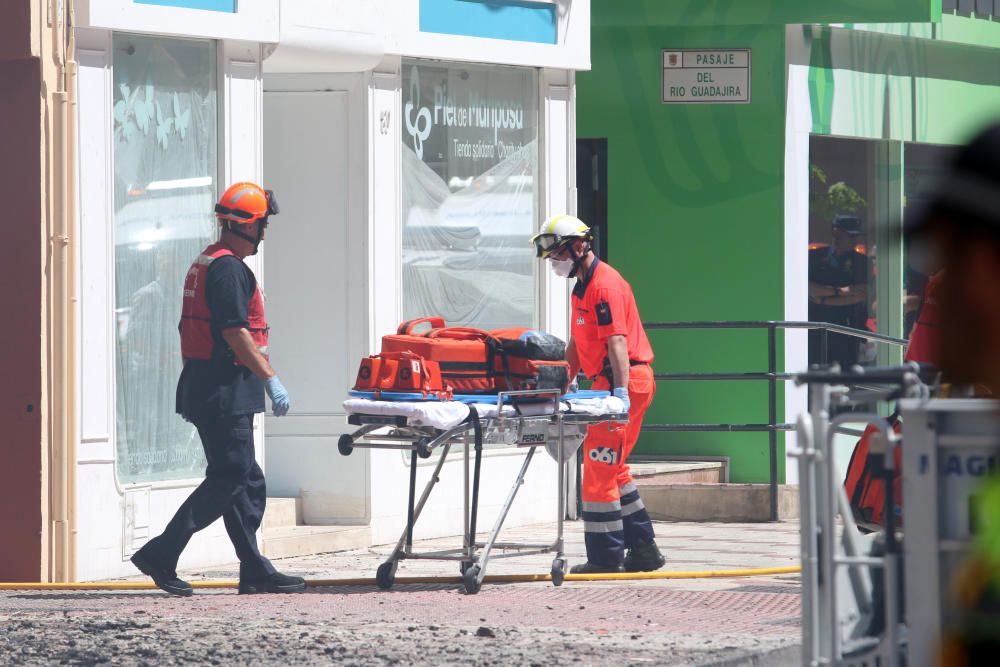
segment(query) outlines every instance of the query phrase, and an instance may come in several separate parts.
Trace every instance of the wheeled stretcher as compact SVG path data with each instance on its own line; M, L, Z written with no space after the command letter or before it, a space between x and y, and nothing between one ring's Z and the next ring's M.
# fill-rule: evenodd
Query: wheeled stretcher
M392 587L399 561L406 559L450 560L459 562L465 591L473 595L480 590L490 559L537 554L554 553L551 570L553 584L560 586L569 567L564 555L563 527L567 489L566 461L573 460L590 424L628 421L621 402L601 391L560 396L558 389L501 392L493 405L480 402L494 398L490 396L468 397L466 401L411 402L357 398L345 402L349 423L359 427L354 433L341 435L338 446L341 455L350 455L355 448L396 449L410 452L409 482L406 526L389 559L378 567L376 578L379 588L388 589ZM538 447L543 447L557 460L557 525L555 541L542 544L498 542L499 534ZM418 553L413 550L413 530L454 445L463 445L464 465L463 542L460 548ZM489 534L483 542L476 541L483 444L527 449L521 466ZM430 458L439 449L440 456L418 500L416 493L418 458Z

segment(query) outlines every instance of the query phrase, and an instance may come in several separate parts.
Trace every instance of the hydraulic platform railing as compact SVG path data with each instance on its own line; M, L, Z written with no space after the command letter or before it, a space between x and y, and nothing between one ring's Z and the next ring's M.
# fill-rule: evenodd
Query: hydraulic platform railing
M769 482L770 520L776 521L778 517L778 432L794 430L795 424L778 422L777 389L778 383L793 380L796 374L777 371L777 331L793 329L818 330L820 334L821 365L827 365L829 334L840 334L851 337L905 348L908 340L831 323L816 322L759 320L761 321L746 321L657 322L643 324L646 331L694 329L705 330L714 329L731 330L744 329L767 330L767 355L768 363L766 372L654 373L656 381L767 381L768 391L768 417L766 423L740 424L644 424L642 432L654 433L675 432L761 432L769 434Z

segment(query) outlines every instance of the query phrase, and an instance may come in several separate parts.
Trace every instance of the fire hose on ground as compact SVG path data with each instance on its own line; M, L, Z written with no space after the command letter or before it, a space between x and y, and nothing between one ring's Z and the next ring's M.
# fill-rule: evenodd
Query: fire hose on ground
M779 567L718 570L588 574L565 574L565 581L634 581L771 576L800 573L801 566L784 566ZM0 590L81 590L106 591L157 590L156 584L146 581L138 582L128 581L112 581L108 582L0 582ZM316 588L347 586L376 586L376 578L345 578L341 579L317 579L307 580L308 586ZM548 574L487 575L485 582L490 583L517 583L550 582L553 578ZM410 576L396 578L395 584L462 584L462 578L455 576ZM234 580L192 581L191 586L196 589L236 589L239 581Z

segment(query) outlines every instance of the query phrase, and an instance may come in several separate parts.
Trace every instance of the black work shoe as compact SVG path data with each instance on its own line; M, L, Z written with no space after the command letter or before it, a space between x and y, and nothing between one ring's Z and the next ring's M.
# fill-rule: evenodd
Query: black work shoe
M629 549L625 559L625 570L629 572L649 572L657 570L662 567L667 561L660 551L655 542L636 546Z
M130 560L141 572L152 578L156 586L168 593L178 596L192 596L193 588L189 583L178 578L175 572L166 570L156 564L141 552L137 551Z
M291 576L276 572L268 577L258 580L240 580L239 589L239 594L276 593L290 593L304 591L307 586L306 581L300 577Z
M617 573L624 573L625 569L622 564L616 564L612 565L595 563L589 561L573 566L570 571L571 574L594 574Z

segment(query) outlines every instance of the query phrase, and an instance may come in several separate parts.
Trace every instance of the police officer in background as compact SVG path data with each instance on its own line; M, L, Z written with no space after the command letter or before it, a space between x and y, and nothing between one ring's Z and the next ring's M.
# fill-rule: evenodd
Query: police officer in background
M567 215L557 215L546 222L533 240L538 258L548 259L556 276L577 279L572 296L571 337L566 351L572 378L581 370L592 380L594 389L612 390L613 395L621 399L629 416L628 425L603 423L590 426L584 445L583 511L587 562L573 567L571 573L592 573L652 571L664 566L665 560L655 542L652 524L630 473L626 461L638 438L643 418L654 396L656 388L651 366L654 356L642 325L631 287L618 272L593 254L591 231L580 219Z
M207 459L206 478L183 503L162 534L150 540L130 560L168 594L191 596L192 587L176 575L177 560L193 534L221 517L240 561L239 593L296 592L307 588L304 579L280 574L259 551L255 536L265 512L266 494L264 474L254 458L253 415L265 410L264 393L271 398L274 416L283 416L289 411L289 397L267 359L268 332L261 291L244 258L257 253L270 217L279 211L273 193L243 181L228 188L214 209L221 231L219 241L205 248L186 273L179 329L184 366L177 386L177 412L197 427Z
M839 215L832 221L832 243L828 246L811 249L809 253L809 319L813 322L825 322L864 330L867 317L868 289L868 263L865 255L857 251L856 244L863 232L861 220L857 216ZM859 358L859 342L856 338L830 333L828 337L828 363L838 363L846 369L857 363ZM821 339L819 331L811 331L809 338L809 363L819 363L821 356Z

